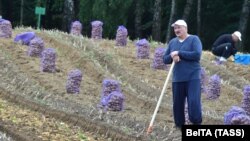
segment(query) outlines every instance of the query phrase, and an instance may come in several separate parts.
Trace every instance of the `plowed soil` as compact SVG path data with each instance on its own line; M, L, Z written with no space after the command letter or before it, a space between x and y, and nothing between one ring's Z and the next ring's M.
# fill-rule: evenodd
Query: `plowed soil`
M56 49L57 57L56 62L57 72L53 73L40 72L40 58L32 57L27 56L28 47L17 43L13 43L13 39L0 39L0 88L2 92L0 101L4 110L0 113L7 116L1 116L2 121L16 127L13 131L23 133L24 137L34 137L40 140L127 140L154 140L158 141L167 140L181 140L181 134L180 130L174 128L172 113L172 102L171 83L169 82L168 87L155 121L152 134L146 136L146 131L169 70L156 70L151 67L154 55L155 48L164 45L156 44L151 44L151 52L150 59L136 59L136 48L133 41L129 41L127 47L119 47L115 46L115 41L102 39L103 40L94 40L84 37L77 37L58 31L49 31L43 30L39 31L27 28L19 28L14 30L13 38L17 34L26 31L35 31L37 36L41 37L44 40L46 48L50 47ZM240 106L242 99L242 90L244 86L250 84L250 67L237 64L229 61L224 65L217 65L213 64L214 56L204 50L201 62L205 69L208 78L214 74L218 74L221 78L221 93L219 98L215 100L206 100L206 94L202 94L203 124L223 124L224 113L228 111L231 106L235 105ZM125 103L124 110L120 112L105 111L99 107L102 89L102 81L107 78L119 81L121 85L122 92L125 96ZM80 69L83 73L83 80L82 80L79 94L67 94L65 88L68 72L75 68ZM13 110L7 110L5 103L9 103Z

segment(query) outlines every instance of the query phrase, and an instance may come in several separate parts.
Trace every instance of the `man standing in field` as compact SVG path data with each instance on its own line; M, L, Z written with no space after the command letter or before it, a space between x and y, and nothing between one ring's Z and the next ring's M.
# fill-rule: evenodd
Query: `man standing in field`
M164 63L167 64L171 63L173 60L175 63L173 70L172 88L173 96L173 107L174 121L177 128L179 128L185 124L185 115L184 111L185 105L185 100L187 99L188 110L189 120L194 124L202 124L201 99L201 93L200 74L201 68L200 64L200 60L202 52L202 45L199 37L194 35L188 34L188 30L186 22L183 20L177 20L172 26L177 37L173 38L169 43L167 49L163 58Z

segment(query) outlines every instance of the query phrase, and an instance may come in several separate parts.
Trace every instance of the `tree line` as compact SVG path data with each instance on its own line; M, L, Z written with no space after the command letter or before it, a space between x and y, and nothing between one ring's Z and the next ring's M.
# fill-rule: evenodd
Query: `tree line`
M0 5L0 14L4 18L10 20L12 23L13 27L22 25L25 26L30 26L35 28L37 24L37 15L35 15L35 6L46 7L46 15L42 16L41 24L42 28L49 29L57 29L69 32L71 21L79 20L83 25L83 30L82 34L86 36L90 36L91 30L91 22L95 20L99 20L103 22L103 38L115 39L116 31L119 25L124 25L128 30L130 40L131 39L147 38L149 40L159 41L165 43L175 36L171 27L171 24L178 19L183 19L187 21L188 25L189 33L198 35L201 39L205 50L210 50L212 44L218 36L224 33L231 33L237 30L239 30L242 34L243 41L238 45L241 52L250 52L250 39L246 38L250 35L250 24L248 21L249 16L250 0L1 0Z

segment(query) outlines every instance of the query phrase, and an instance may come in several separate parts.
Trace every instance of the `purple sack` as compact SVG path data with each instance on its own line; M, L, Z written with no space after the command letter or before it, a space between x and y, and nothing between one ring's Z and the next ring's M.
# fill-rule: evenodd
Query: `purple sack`
M126 46L127 44L127 38L128 32L126 28L122 25L118 27L116 37L116 45L119 46Z
M247 86L244 86L243 94L244 94L242 101L242 103L241 107L245 110L248 115L250 115L250 85L245 85Z
M30 41L34 38L36 37L34 36L36 36L34 32L22 32L24 33L17 34L15 38L14 37L14 42L18 42L20 41L23 43L21 44L28 45L29 45Z
M165 52L165 48L161 47L159 47L155 49L154 57L152 67L154 69L168 70L166 69L168 68L166 64L164 64L163 59L164 54Z
M236 116L232 118L231 123L231 125L250 125L250 117L248 115L238 114L240 115L236 115Z
M3 38L11 38L12 36L12 26L10 21L3 19L0 23L0 37Z
M45 49L44 45L44 41L39 37L36 37L32 39L29 44L28 51L27 49L28 56L37 57L41 57L41 54L44 49Z
M221 80L219 76L220 75L215 74L213 75L209 78L207 90L207 99L212 100L219 98L221 91L221 82L220 82Z
M80 86L82 79L82 74L81 70L77 69L73 69L75 70L71 70L68 74L68 76L66 84L66 89L67 93L78 94L79 94L80 90Z
M5 19L0 18L0 22L3 22Z
M78 36L80 36L82 31L82 24L78 21L74 21L73 23L72 21L71 27L70 34Z
M104 106L106 110L115 111L122 111L124 107L124 99L125 99L123 94L121 92L115 91L111 93L110 94L110 95L104 98L103 101L103 106Z
M103 23L104 22L98 21L92 21L91 23L92 27L91 36L92 39L102 39L102 35L103 27L102 29Z
M232 124L240 121L240 119L247 119L244 117L242 118L241 114L242 115L246 116L247 115L245 110L240 107L236 106L232 106L230 110L224 114L224 124L227 125L232 125Z
M137 51L137 59L149 59L150 57L150 47L149 42L145 39L140 39L142 40L138 40L136 43Z
M41 63L41 71L44 72L53 72L51 73L55 72L56 68L56 63L55 65L56 57L56 52L54 48L46 48L48 49L44 49L44 51L43 51L40 59Z
M116 91L120 92L121 91L120 84L118 81L110 79L104 79L102 83L103 87L102 85L101 101L100 105L101 103L101 105L105 105L106 101L105 103L107 97L113 92Z

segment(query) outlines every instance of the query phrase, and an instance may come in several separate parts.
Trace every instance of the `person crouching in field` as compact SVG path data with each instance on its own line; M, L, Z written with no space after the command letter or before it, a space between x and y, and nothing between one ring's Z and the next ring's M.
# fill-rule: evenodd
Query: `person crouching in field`
M228 58L232 55L234 56L237 52L237 47L236 49L235 44L239 41L241 41L241 33L238 31L233 32L235 33L229 34L224 34L219 36L215 41L212 46L212 52L220 62L226 62Z

